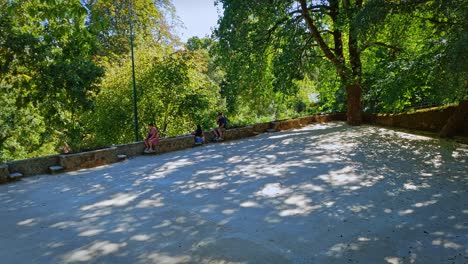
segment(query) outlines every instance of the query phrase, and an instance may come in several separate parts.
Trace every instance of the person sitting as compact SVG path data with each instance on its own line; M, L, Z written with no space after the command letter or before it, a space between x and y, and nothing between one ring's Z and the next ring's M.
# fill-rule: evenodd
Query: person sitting
M155 152L155 148L158 143L158 130L154 123L149 123L148 126L149 132L145 140L144 139L145 147L144 153L153 153Z
M215 135L214 141L216 141L223 140L224 132L226 129L226 125L227 121L226 119L221 112L219 113L218 114L218 118L216 122L218 125L218 127L213 130L213 132Z
M193 134L194 134L194 143L198 145L205 143L205 137L202 129L200 125L198 124L197 123L197 128Z

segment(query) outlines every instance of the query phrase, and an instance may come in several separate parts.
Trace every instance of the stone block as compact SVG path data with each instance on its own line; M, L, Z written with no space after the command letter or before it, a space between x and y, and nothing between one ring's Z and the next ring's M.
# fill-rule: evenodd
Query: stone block
M60 165L67 171L93 167L100 166L116 162L118 161L116 153L117 147L108 148L91 151L79 153L69 154L64 154L60 155Z
M18 179L23 177L24 176L23 173L19 172L12 172L14 173L10 173L9 176L10 179Z
M139 142L130 143L126 144L116 145L115 147L117 148L116 153L125 155L128 157L132 157L140 155L142 155L143 152L145 147L143 141L139 141Z
M124 154L118 154L117 157L118 160L120 161L124 160L128 158L128 156Z
M254 135L253 126L248 126L244 127L231 129L226 130L224 134L224 140L234 140L243 138L250 137Z
M55 165L53 166L49 166L49 173L54 174L56 174L64 171L64 167L63 166Z
M265 130L272 128L272 123L270 122L266 122L264 123L259 123L252 125L253 132L258 133L263 133L267 131Z
M20 172L25 176L29 176L41 174L48 174L49 172L48 168L55 165L59 164L59 155L53 155L47 156L34 158L23 160L19 160L8 162L9 167L9 171Z
M6 164L0 164L0 183L3 182L5 182L8 178L10 173L9 172L8 165Z

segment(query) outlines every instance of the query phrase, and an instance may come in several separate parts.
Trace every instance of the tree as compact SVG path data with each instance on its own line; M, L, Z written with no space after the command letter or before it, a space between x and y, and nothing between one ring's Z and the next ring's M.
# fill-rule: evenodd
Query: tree
M216 33L219 40L221 62L226 69L225 94L229 102L235 102L232 98L241 90L245 95L250 86L255 88L247 97L273 89L287 95L295 92L294 80L301 80L307 76L314 81L318 75L313 72L328 72L331 66L339 79L341 90L345 93L348 124L361 124L362 96L364 92L364 102L373 104L372 109L394 109L395 102L399 100L398 107L431 98L437 102L458 100L466 94L466 71L456 71L454 66L466 68L462 58L466 56L466 45L461 44L466 37L466 22L464 18L463 0L420 0L416 1L350 0L247 1L221 0L217 3L223 5L224 13ZM441 88L442 83L450 83L450 92ZM327 88L335 96L339 98L342 92ZM450 98L441 99L448 94L454 95Z
M4 94L8 96L6 103L0 106L2 112L8 113L7 124L13 131L5 133L1 148L11 153L17 153L7 158L27 157L31 155L36 155L34 149L40 149L47 144L48 154L54 151L50 145L59 145L61 141L80 141L77 131L80 127L79 122L79 114L85 109L90 107L93 94L97 92L96 83L102 74L102 69L95 64L92 60L95 44L92 37L85 28L86 10L79 2L73 1L66 2L23 1L2 2L0 10L0 31L7 33L0 36L0 80ZM21 131L27 127L35 129L34 135L27 141L21 139ZM4 142L16 142L19 144L8 144ZM28 113L32 118L23 117Z
M356 29L351 22L362 7L362 1L345 1L341 3L337 0L325 1L312 1L309 6L305 0L298 1L299 7L295 1L271 1L267 2L251 1L236 1L226 0L218 2L223 3L224 15L220 22L217 35L223 48L233 53L231 57L236 61L238 55L241 60L249 60L261 66L249 65L249 70L255 73L257 69L265 69L269 67L268 58L284 52L282 43L286 42L290 44L288 51L294 50L294 62L299 62L306 58L317 60L320 55L328 60L333 66L347 92L347 101L348 123L353 124L361 124L361 106L360 102L362 79L361 62ZM303 65L299 64L295 71L286 71L290 79L301 79L307 67L297 70ZM262 75L273 81L275 76ZM246 57L247 51L255 55ZM292 35L285 29L292 29ZM296 47L290 47L296 43ZM262 76L256 76L257 79Z
M134 44L137 46L143 44L146 46L160 45L162 43L169 45L176 41L176 37L172 35L173 24L178 23L169 19L174 16L175 9L169 0L84 0L85 6L89 13L87 26L99 44L99 59L111 62L120 60L130 52L129 40L130 32L130 23L132 23L134 32L135 39Z
M216 110L219 100L219 89L210 79L207 73L208 61L206 57L198 51L181 50L177 51L142 48L136 50L136 76L138 91L138 115L140 124L156 123L159 128L161 136L174 136L191 132L197 123L201 124L205 127L212 126L216 115ZM132 107L130 62L127 58L122 64L110 67L103 81L101 93L97 96L95 108L87 114L87 126L91 132L85 143L90 146L104 146L114 144L131 142L134 138L132 122ZM141 127L140 136L146 133L146 127Z
M460 101L467 93L467 86L465 82L467 73L467 66L466 62L467 46L461 44L466 37L466 23L463 13L463 1L456 0L444 1L409 1L403 4L397 2L383 3L379 1L373 1L365 6L366 10L357 20L361 38L368 41L362 44L364 67L364 101L367 111L382 112L400 112L416 107L446 104Z

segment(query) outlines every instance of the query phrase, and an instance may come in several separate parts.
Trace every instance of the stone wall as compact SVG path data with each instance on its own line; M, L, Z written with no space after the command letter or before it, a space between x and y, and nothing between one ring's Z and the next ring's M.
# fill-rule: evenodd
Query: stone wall
M23 174L24 176L28 176L48 173L48 168L55 165L59 164L59 155L51 155L53 156L48 156L28 159L24 160L19 160L6 163L9 168L9 173L14 173L19 172Z
M49 173L49 167L54 166L61 166L67 171L93 167L113 163L119 161L118 155L124 155L128 157L132 157L142 155L144 148L144 143L142 141L132 143L113 146L108 148L79 153L56 155L25 160L21 160L0 164L0 182L4 181L11 173L18 172L26 176ZM420 130L439 131L443 126L448 118L454 110L454 106L444 109L431 109L410 114L390 115L380 115L364 114L364 121L368 123L380 125L406 128ZM307 116L288 120L260 123L245 127L229 129L225 131L224 140L235 140L253 136L269 131L278 131L299 128L314 123L320 123L340 120L345 121L347 116L341 112L336 114ZM156 149L156 154L158 154L190 148L194 146L193 135L185 135L176 137L161 139ZM213 139L213 135L212 131L205 131L205 136L208 142ZM463 129L466 136L468 134L468 119Z
M118 155L124 155L128 157L132 157L142 155L144 148L144 143L142 141L132 143L117 145L108 148L78 153L55 155L24 160L13 161L8 163L0 164L0 182L8 178L10 174L18 172L25 176L50 173L51 171L50 167L62 167L63 170L69 171L98 166L113 163L119 161ZM334 120L342 120L337 115L317 116L314 115L288 120L260 123L244 127L229 129L225 131L224 140L235 140L253 136L267 131L270 129L277 131L295 128L299 128L314 122L326 122ZM170 138L161 139L156 149L156 154L159 154L193 147L194 143L192 134ZM211 141L215 135L210 131L205 131L205 136L207 141Z
M9 169L7 164L0 164L0 183L6 182L9 176Z
M303 127L312 123L321 123L333 121L346 121L346 115L342 113L335 113L337 114L321 115L315 115L286 120L271 122L272 126L269 128L275 131L279 131Z
M413 113L391 114L364 114L364 122L366 123L380 125L384 126L395 127L425 131L438 132L443 128L450 116L454 113L456 106L451 106L443 109L437 108L432 108L420 110ZM468 116L465 120L463 128L459 132L460 135L468 135Z
M63 154L59 156L60 164L66 171L76 170L84 168L89 168L108 164L113 163L118 161L116 152L117 148L115 147L111 147L109 148L101 149L92 151L70 154Z

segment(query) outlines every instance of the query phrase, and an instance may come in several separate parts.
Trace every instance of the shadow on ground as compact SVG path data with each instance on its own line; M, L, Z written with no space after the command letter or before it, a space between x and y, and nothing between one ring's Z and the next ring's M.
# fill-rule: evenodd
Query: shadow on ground
M328 123L291 131L265 134L246 140L212 144L188 150L148 157L139 157L119 164L53 176L32 177L23 181L0 187L0 257L7 263L263 263L468 263L468 183L468 146L449 141L429 138L372 126L350 127L342 123Z

